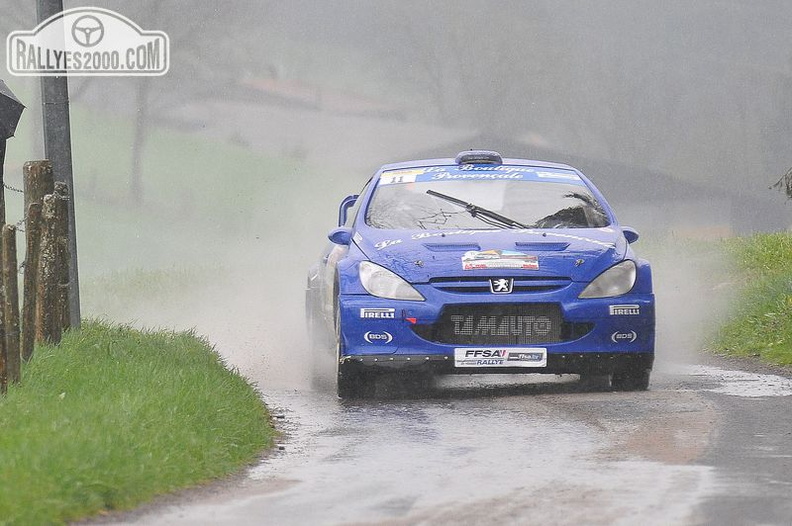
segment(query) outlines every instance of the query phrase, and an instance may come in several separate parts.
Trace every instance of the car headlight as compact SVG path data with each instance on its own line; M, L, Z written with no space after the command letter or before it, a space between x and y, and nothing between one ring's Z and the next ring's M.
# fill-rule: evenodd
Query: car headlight
M636 279L636 266L634 262L630 260L625 260L613 266L602 273L589 284L578 297L581 298L603 298L619 296L629 292L634 286Z
M374 296L388 299L403 300L424 301L424 297L408 283L403 279L394 273L380 266L368 261L362 261L359 266L359 275L361 283L367 292Z

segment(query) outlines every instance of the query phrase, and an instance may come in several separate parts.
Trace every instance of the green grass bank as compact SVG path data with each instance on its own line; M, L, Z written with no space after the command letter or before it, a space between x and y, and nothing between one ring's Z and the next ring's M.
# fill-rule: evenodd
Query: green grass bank
M733 263L731 274L731 285L740 289L728 317L709 346L711 351L733 355L757 357L766 362L787 366L792 365L792 235L785 233L772 233L724 241L725 248Z
M267 411L254 388L235 372L229 371L209 344L193 334L164 331L141 331L91 320L80 330L67 333L60 347L41 346L23 370L23 384L10 387L7 396L0 400L0 524L59 524L108 510L126 510L161 494L236 472L272 443L274 434Z

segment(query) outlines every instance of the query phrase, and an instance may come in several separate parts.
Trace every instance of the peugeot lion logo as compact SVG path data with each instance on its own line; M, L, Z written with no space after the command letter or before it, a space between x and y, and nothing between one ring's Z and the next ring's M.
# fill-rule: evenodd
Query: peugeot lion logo
M510 294L513 289L513 278L494 278L489 280L490 282L490 289L493 294Z

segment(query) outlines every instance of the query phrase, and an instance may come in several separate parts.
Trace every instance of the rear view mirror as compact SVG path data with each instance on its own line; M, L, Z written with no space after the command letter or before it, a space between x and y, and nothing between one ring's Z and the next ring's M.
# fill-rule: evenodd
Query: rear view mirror
M342 245L350 245L352 236L352 229L345 227L340 227L333 230L328 234L328 238L335 244Z
M348 210L355 204L359 195L349 195L343 199L339 207L338 222L338 227L342 226L346 223Z
M626 239L628 243L632 244L639 239L639 234L636 230L631 227L627 226L622 226L622 230Z

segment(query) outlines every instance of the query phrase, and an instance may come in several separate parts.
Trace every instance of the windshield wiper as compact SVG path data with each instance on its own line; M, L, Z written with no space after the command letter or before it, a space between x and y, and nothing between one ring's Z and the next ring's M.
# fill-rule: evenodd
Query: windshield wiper
M487 209L465 201L431 190L426 190L427 194L437 197L464 208L472 217L477 218L490 225L509 228L529 228L529 227L517 221Z

